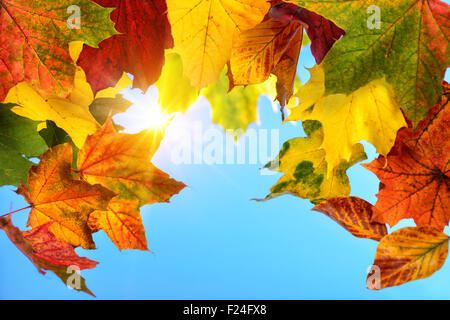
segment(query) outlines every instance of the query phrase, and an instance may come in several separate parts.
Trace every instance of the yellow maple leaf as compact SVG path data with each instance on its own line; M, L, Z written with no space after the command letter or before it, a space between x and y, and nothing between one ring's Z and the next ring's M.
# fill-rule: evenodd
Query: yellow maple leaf
M184 112L198 99L198 90L192 86L189 79L183 75L183 65L181 57L177 53L168 51L165 56L165 63L159 80L154 84L158 88L159 98L158 102L164 112L167 114L178 112Z
M74 80L74 88L69 97L65 98L54 96L43 96L31 85L25 82L21 82L11 89L5 99L5 103L13 103L18 105L10 110L19 115L37 121L44 121L49 120L54 121L56 125L67 132L75 144L78 148L82 147L87 136L97 131L100 127L100 125L89 111L89 107L94 100L94 96L90 86L87 82L85 75L81 68L77 68ZM125 73L115 88L106 89L98 93L96 97L106 97L115 98L115 95L130 85L131 81ZM70 47L72 58L75 60L79 54L81 43L77 42L73 42ZM38 126L38 130L45 128L45 123Z
M326 158L329 173L342 161L348 161L351 156L353 146L361 140L365 140L373 145L380 154L387 155L394 144L397 132L400 128L406 126L406 122L398 105L393 98L391 86L383 79L375 80L360 88L349 95L335 94L324 96L325 91L324 72L321 65L311 68L311 79L307 84L299 89L296 95L299 99L299 105L290 109L291 113L286 121L305 120L316 120L322 122L324 133L324 138L321 146L326 152Z
M270 7L269 1L263 0L242 0L238 1L226 0L167 0L168 17L172 27L172 32L175 44L174 50L180 54L182 58L186 75L194 86L201 89L216 81L219 77L224 66L230 58L233 40L235 35L247 29L251 29L263 20Z

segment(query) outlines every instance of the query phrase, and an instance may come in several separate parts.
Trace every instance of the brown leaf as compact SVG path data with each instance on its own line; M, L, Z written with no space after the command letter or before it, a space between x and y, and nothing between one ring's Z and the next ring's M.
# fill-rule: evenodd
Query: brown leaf
M407 282L420 279L427 278L442 267L448 255L449 236L430 226L422 226L420 227L409 227L398 230L389 235L385 236L380 242L378 246L373 269L378 267L380 272L380 279L373 279L374 275L369 275L367 281L369 289L380 289L400 285Z
M333 198L321 203L312 209L323 213L332 219L355 236L361 238L367 238L379 241L387 234L387 229L385 225L374 222L370 222L373 214L374 208L371 204L364 200L356 197L340 197L336 198Z

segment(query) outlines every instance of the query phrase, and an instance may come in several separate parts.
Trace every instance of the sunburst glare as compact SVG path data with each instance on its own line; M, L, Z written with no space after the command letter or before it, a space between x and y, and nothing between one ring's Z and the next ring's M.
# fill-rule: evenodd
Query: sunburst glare
M136 133L148 129L154 130L155 129L159 129L164 130L170 122L173 117L173 114L165 114L158 103L158 91L155 86L151 86L144 95L140 89L127 89L122 92L124 98L133 103L131 107L124 113L119 114L114 117L115 122L125 128L125 132L132 133Z

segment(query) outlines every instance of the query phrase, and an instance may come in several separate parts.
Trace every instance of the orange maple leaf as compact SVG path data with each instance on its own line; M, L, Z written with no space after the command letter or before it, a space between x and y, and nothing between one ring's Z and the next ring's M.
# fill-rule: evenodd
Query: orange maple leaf
M373 217L375 221L388 224L393 227L400 219L413 218L417 225L430 225L441 230L449 223L450 217L450 167L450 133L448 129L450 124L450 112L449 106L450 86L444 82L444 94L440 103L433 108L426 119L420 122L418 127L414 130L410 126L399 131L395 145L386 158L382 156L372 162L364 166L372 171L377 175L381 182L376 206L377 210Z
M139 208L139 200L119 200L115 198L111 200L107 211L96 211L91 214L88 221L89 227L95 232L102 229L120 250L125 249L138 249L148 251L145 233L145 229L142 223Z
M104 126L94 134L88 137L83 147L78 154L78 168L81 179L93 184L98 183L118 194L120 199L139 200L141 205L150 204L157 202L168 202L173 195L178 193L186 186L182 183L170 178L167 174L155 167L150 161L162 138L162 134L158 129L145 131L135 134L118 133L115 129L112 120L108 119Z
M50 230L58 239L74 246L81 246L87 249L94 249L95 245L92 239L91 231L87 224L89 214L95 210L106 210L108 203L116 194L99 185L92 185L83 181L75 180L71 174L72 154L71 142L51 148L43 155L39 164L30 168L28 182L29 188L23 182L16 192L24 197L31 207L30 213L27 225L34 228L51 221L55 222L50 226Z

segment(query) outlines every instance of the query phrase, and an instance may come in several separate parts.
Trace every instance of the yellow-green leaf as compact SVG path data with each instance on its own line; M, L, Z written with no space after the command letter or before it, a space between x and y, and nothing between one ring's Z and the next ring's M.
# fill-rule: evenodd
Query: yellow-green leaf
M264 200L270 199L285 194L291 194L305 199L309 199L314 203L319 203L327 199L349 195L350 191L349 179L346 174L347 169L356 163L367 158L362 145L358 144L353 146L349 161L341 161L338 165L328 172L327 168L326 153L321 147L323 139L323 130L320 122L307 120L303 123L304 129L309 138L295 138L288 141L284 144L278 157L274 160L266 165L265 167L272 170L285 173L271 189L271 192Z
M184 112L198 99L198 90L190 84L190 80L183 74L183 63L180 56L177 53L171 52L165 55L165 64L159 79L155 84L158 89L159 97L158 103L163 111L167 114L178 112Z
M300 101L298 106L291 109L291 114L287 120L317 120L323 124L324 138L321 146L326 152L326 160L329 166L329 172L343 160L350 161L353 146L362 140L366 140L375 146L377 152L386 156L394 145L397 132L400 128L407 125L399 106L395 103L390 85L383 79L373 81L355 91L351 95L338 94L323 96L325 91L324 72L321 66L317 66L312 69L310 81L296 93Z
M236 138L245 132L250 123L257 121L258 117L257 112L257 103L260 95L266 94L272 102L276 96L276 78L273 76L266 81L260 84L244 86L235 86L229 91L230 86L226 67L222 72L218 82L210 85L200 93L205 96L211 104L212 110L212 122L219 124L226 130L231 130L236 131Z

